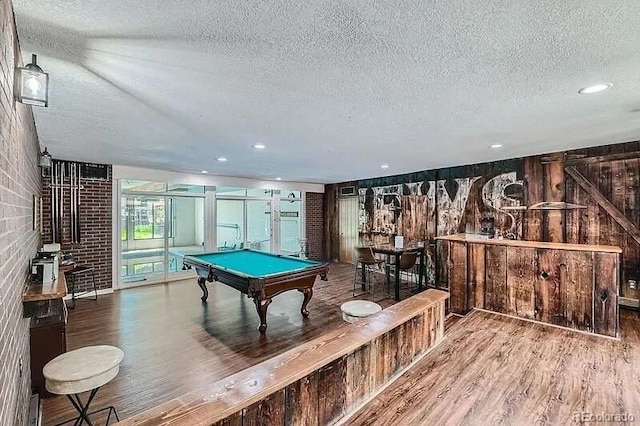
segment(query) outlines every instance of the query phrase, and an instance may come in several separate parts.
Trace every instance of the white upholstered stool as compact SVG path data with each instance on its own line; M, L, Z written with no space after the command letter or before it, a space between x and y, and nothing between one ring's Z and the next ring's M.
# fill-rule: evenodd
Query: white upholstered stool
M102 411L109 410L107 421L108 425L112 412L118 422L119 420L116 410L113 406L108 407L88 413L89 407L99 388L109 382L118 374L120 365L124 357L123 351L116 347L104 345L85 347L62 354L47 363L42 371L46 380L45 385L46 389L53 394L66 395L78 412L79 416L59 424L59 425L71 422L81 426L85 421L91 426L89 416ZM92 391L85 405L80 401L79 394L88 391Z
M348 322L352 323L360 319L371 315L382 310L382 307L378 304L374 302L363 300L356 300L343 303L341 306L342 315L344 320Z

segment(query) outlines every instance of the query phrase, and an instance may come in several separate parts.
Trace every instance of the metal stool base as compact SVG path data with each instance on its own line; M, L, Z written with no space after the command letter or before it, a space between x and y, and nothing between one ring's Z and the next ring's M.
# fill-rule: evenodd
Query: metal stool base
M74 426L80 426L85 422L90 426L94 424L90 421L90 416L104 411L109 410L107 417L106 424L108 426L111 418L112 412L117 422L121 421L114 406L110 406L90 412L88 412L89 407L99 388L94 388L91 392L86 404L83 405L78 394L66 395L79 414L79 416L62 422L55 425L56 426L61 426L73 422Z

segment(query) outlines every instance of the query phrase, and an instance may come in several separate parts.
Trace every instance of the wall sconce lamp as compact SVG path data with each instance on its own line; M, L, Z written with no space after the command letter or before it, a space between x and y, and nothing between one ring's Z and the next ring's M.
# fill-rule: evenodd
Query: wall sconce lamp
M44 169L50 169L52 166L52 157L48 151L46 146L45 149L40 155L39 166Z
M41 169L41 176L44 177L50 175L51 167L52 169L52 157L48 151L46 147L44 151L40 153L39 162L39 164L38 164Z
M32 62L21 68L17 68L16 73L16 98L20 103L38 106L48 107L48 92L49 74L44 72L41 67L37 65L37 55L32 53Z

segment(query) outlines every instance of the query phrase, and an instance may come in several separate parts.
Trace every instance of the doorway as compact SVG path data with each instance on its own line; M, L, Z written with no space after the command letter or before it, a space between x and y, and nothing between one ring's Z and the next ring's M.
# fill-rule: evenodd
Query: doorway
M127 286L153 281L169 280L179 278L185 274L181 267L184 255L204 252L204 197L142 194L124 194L121 198L121 251L120 275L122 285Z

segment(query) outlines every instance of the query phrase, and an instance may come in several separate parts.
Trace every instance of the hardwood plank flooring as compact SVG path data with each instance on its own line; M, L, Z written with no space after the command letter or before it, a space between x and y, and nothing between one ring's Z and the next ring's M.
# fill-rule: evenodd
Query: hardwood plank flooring
M541 424L560 425L573 423L575 412L620 414L627 413L640 420L640 370L637 363L640 358L640 314L623 310L621 314L622 334L621 342L479 311L474 311L447 329L447 340L410 369L381 394L352 416L346 423L350 425L483 425L488 424L524 425Z
M268 310L268 329L264 337L257 330L259 319L251 299L230 287L219 283L209 283L209 304L202 304L200 300L201 292L194 279L165 284L133 288L99 296L98 301L78 300L75 309L70 312L67 330L68 350L90 345L107 344L120 347L126 353L119 375L99 391L91 407L95 409L110 405L116 406L121 419L143 411L187 392L192 389L217 380L256 364L341 326L343 322L339 306L345 301L353 299L351 295L354 266L347 264L330 264L329 281L317 280L314 287L314 295L309 304L310 318L304 319L299 312L303 297L301 293L292 290L275 297ZM43 424L51 425L75 416L75 411L65 396L58 396L43 400ZM377 302L384 307L393 305L393 298ZM98 417L97 424L104 424L104 420Z

